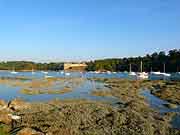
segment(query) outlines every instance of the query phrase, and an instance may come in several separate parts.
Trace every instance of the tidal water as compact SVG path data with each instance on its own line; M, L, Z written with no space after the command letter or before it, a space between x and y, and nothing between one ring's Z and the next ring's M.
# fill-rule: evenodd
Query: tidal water
M64 99L71 98L81 98L97 100L107 100L105 97L101 97L93 96L90 94L92 91L93 90L100 85L100 82L93 82L87 79L88 78L119 78L132 79L136 79L136 77L134 76L129 76L128 73L124 72L110 73L105 73L85 72L67 72L70 74L68 74L64 72L52 72L54 71L48 72L46 75L45 73L40 71L32 73L33 72L18 72L17 74L13 74L9 71L0 71L0 78L4 78L8 77L12 78L21 77L33 79L41 79L47 77L56 77L63 78L61 77L68 78L84 78L86 81L82 84L76 88L72 90L73 91L68 93L62 94L48 94L30 95L26 95L19 92L22 88L20 87L13 86L9 86L2 84L0 84L0 98L7 100L11 100L11 99L19 97L29 101L44 101L56 98ZM160 76L151 76L150 74L149 79L152 80L161 79ZM58 83L56 86L55 84L53 89L55 89L57 86L57 89L60 89L60 85ZM176 76L174 77L178 78L180 74L175 74ZM105 89L105 87L101 85L101 89ZM115 100L112 98L107 99L110 100Z
M147 100L151 107L157 110L163 115L163 114L169 112L173 112L177 114L173 117L173 118L171 122L173 128L175 128L180 130L180 106L177 106L177 108L172 109L165 106L165 104L169 104L170 103L157 97L152 94L151 94L149 90L143 90L141 94L142 95L145 97L146 97Z
M3 100L9 101L15 98L21 98L27 101L33 102L34 101L46 101L58 98L59 99L85 99L97 101L103 101L108 102L113 104L119 102L118 98L112 97L108 97L94 96L91 94L93 90L103 89L104 90L110 90L103 83L90 80L87 78L119 78L130 79L132 80L137 78L134 76L129 76L128 73L124 73L120 72L116 73L104 73L84 72L85 73L77 72L68 72L68 74L67 74L63 72L49 72L46 74L40 71L32 73L33 72L20 72L16 74L13 74L8 71L0 71L0 78L12 78L21 77L33 79L41 79L46 77L73 78L83 78L85 81L77 87L73 88L71 92L66 93L62 94L43 94L29 95L21 93L20 90L22 89L21 87L2 84L0 84L0 99L5 99ZM155 109L159 110L160 113L173 112L180 113L180 107L179 107L175 109L170 109L164 106L164 104L168 104L168 102L160 99L157 97L151 94L148 90L144 90L141 94L146 97L151 107ZM178 73L173 73L170 77L166 77L151 75L149 76L149 80L160 80L164 79L169 80L180 80L180 74ZM173 119L171 123L174 128L180 129L180 115L176 115ZM53 85L53 89L60 89L60 84ZM21 81L25 81L27 80L23 80Z
M98 82L86 79L84 79L83 83L76 87L72 88L72 91L70 92L65 93L61 94L33 94L24 94L21 92L20 91L24 88L17 86L13 86L5 84L0 84L0 99L2 99L8 101L9 101L15 98L20 98L30 102L39 101L48 101L54 99L84 99L96 101L102 101L112 103L112 104L119 101L117 98L113 97L108 97L94 96L91 94L93 90L109 90L109 88L105 87L103 83ZM45 90L59 90L63 89L63 86L68 82L62 82L61 84L59 83L55 84L51 87L46 87L40 88L38 89Z
M120 72L104 73L87 72L67 72L59 71L61 72L50 71L46 74L42 73L44 72L38 71L33 73L31 72L18 72L17 74L13 74L9 71L0 71L0 77L22 77L39 78L44 78L45 76L52 77L75 77L92 78L121 78L136 79L136 77L134 76L129 76L127 72ZM180 80L180 73L172 73L170 77L165 77L161 75L156 75L150 74L149 77L150 80L160 80L164 79L169 80Z

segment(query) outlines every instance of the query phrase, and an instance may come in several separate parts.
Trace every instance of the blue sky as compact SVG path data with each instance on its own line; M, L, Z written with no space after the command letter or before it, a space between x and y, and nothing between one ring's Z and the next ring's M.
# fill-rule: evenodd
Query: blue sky
M168 51L169 49L180 48L180 0L0 0L0 60L22 60L45 61L74 61L96 59L104 58L121 57L145 55L147 53L151 53L155 51Z

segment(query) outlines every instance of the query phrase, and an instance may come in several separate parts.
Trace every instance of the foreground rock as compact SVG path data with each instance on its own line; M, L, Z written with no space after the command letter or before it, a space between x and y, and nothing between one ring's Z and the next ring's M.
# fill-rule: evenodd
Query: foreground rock
M27 109L28 108L30 104L26 102L21 99L15 99L11 101L10 101L8 105L9 108L15 111L18 111L23 109Z
M154 112L146 107L146 104L139 102L131 102L127 104L125 108L115 108L107 104L103 103L96 102L83 100L76 100L60 101L56 100L48 103L44 103L32 104L28 109L24 109L17 112L16 115L22 116L21 121L18 121L14 126L15 129L19 127L28 127L44 133L50 135L110 135L165 135L170 135L170 125L168 124L168 120L162 118L157 119L158 113Z
M39 132L36 131L30 128L25 128L21 130L16 134L19 135L45 135L43 133Z
M169 102L173 104L180 105L180 81L174 81L172 82L162 82L159 84L154 84L154 89L151 89L152 94L153 94L158 97ZM158 87L158 91L157 89Z
M0 99L0 110L6 109L7 107L7 103L3 100Z
M170 104L164 104L164 106L168 107L166 108L174 109L178 108L178 105L169 103Z
M0 123L6 124L9 125L12 123L12 119L11 116L9 116L8 112L4 111L0 111Z

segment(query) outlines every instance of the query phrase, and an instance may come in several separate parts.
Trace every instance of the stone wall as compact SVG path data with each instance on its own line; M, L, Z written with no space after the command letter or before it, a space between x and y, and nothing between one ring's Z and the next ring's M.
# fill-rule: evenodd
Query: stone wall
M87 65L83 63L84 64L79 64L75 63L77 64L65 63L64 66L64 70L86 70L84 69L88 66Z

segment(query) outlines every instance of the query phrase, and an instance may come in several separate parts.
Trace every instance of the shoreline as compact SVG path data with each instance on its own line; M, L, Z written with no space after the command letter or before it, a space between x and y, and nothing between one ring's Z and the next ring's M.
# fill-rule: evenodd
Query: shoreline
M119 101L113 104L107 102L99 101L95 101L81 98L77 99L64 99L66 100L58 99L51 100L44 102L28 102L21 99L14 99L9 102L6 102L0 99L0 123L1 121L0 128L2 126L7 133L10 131L17 132L17 134L23 132L35 132L41 135L53 134L54 135L59 135L59 133L63 133L69 135L95 134L102 135L116 134L123 135L140 135L165 135L163 134L172 135L178 135L180 131L171 127L171 121L176 114L175 112L166 112L163 116L155 109L151 107L144 96L140 95L141 88L149 88L150 92L156 88L163 89L166 85L166 88L170 90L174 88L178 90L179 82L167 83L167 81L150 81L118 79L109 79L95 78L89 80L94 81L99 81L104 83L106 88L110 91L106 91L103 87L97 87L89 94L94 94L97 96L102 96L106 97L111 96L115 97L119 99ZM50 79L50 82L57 81L57 79ZM39 82L38 85L34 85L33 87L39 87ZM76 84L76 80L70 80ZM62 82L64 78L61 78L60 81ZM46 86L47 84L43 83L42 85ZM96 93L92 92L96 91ZM177 100L178 98L174 99Z

